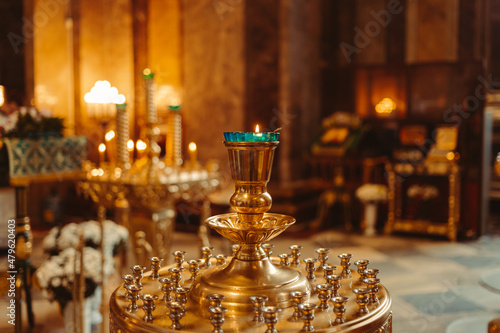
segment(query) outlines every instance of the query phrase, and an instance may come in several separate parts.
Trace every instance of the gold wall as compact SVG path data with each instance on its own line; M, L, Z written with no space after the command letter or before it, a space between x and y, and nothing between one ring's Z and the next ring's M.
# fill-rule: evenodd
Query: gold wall
M81 91L76 92L80 98L80 103L82 112L80 122L87 124L86 107L83 97L93 87L95 82L99 80L107 80L122 94L126 96L127 109L129 113L129 120L134 118L134 82L133 59L133 40L131 10L131 4L129 0L116 0L112 1L94 0L86 0L80 3L79 46L79 59L80 83ZM89 122L89 126L84 126L87 132L94 127Z
M34 49L34 103L39 109L47 108L53 111L56 116L67 118L66 127L74 127L74 120L73 105L69 101L71 86L67 83L71 83L70 76L68 50L67 30L65 26L65 16L67 8L66 6L55 1L39 0L34 0L34 13L33 17L34 35L33 41Z
M131 136L134 136L135 100L135 79L142 74L134 72L134 57L139 52L147 53L148 64L157 74L155 78L158 84L168 84L180 89L182 84L180 13L180 1L166 1L156 0L150 1L147 16L141 22L147 25L148 35L147 50L134 49L134 28L133 23L134 13L131 0L75 0L71 1L55 0L34 0L34 52L34 62L35 102L36 107L51 109L56 115L66 119L67 134L81 134L89 136L92 140L100 137L95 123L87 118L86 107L83 97L92 87L97 80L108 80L118 91L126 96L130 122Z

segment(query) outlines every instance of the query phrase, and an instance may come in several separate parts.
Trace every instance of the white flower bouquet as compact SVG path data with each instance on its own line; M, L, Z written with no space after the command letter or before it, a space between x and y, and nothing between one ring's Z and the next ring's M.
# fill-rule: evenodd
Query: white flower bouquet
M38 281L39 286L43 289L52 300L58 301L63 309L67 302L72 300L75 278L80 271L80 261L75 248L70 247L63 250L58 254L50 257L36 270L35 275ZM101 280L101 253L96 249L89 247L85 247L83 251L83 272L85 283L85 297L89 297L93 294ZM114 271L114 264L112 256L105 254L103 269L105 279Z
M387 200L387 188L385 185L377 184L364 184L356 190L355 194L358 199L364 203L369 202L376 202L383 201Z
M87 246L97 248L100 246L101 238L101 227L98 221L92 220L77 224L75 223L70 223L61 228L59 227L54 227L44 239L43 242L43 250L49 253L54 254L69 248L75 248L78 242L80 229L82 231ZM104 253L111 255L116 253L117 248L125 243L128 238L128 231L125 227L121 226L110 220L106 220L104 223Z
M8 115L6 115L0 112L0 137L21 138L27 138L36 139L42 137L62 137L62 132L64 128L62 118L54 117L53 118L51 110L44 109L39 111L34 107L20 107L18 110Z

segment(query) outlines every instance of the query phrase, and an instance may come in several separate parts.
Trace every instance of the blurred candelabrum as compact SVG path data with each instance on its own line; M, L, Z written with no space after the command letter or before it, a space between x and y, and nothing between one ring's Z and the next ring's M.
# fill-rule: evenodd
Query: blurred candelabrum
M99 148L100 156L98 166L88 161L82 165L87 177L79 183L80 191L97 203L100 216L105 214L105 210L118 207L124 208L120 218L128 223L129 208L149 209L155 229L150 232L155 235L153 247L160 250L159 255L164 256L168 253L175 215L174 203L180 199L195 201L206 200L206 196L219 187L218 163L210 163L204 168L193 168L190 164L200 165L196 160L196 147L191 154L190 162L185 165L168 166L159 159L161 150L158 141L160 133L155 102L155 93L154 74L148 68L142 73L145 84L147 109L146 122L146 139L137 141L137 159L133 159L134 143L129 137L128 113L123 99L118 99L117 88L112 88L109 83L99 81L86 97L91 115L107 128L113 118L108 104L97 102L110 101L103 97L107 91L109 95L115 96L113 100L121 104L112 104L116 113L116 133L109 134ZM174 155L177 161L182 161L180 147ZM177 147L181 142L174 142L173 147Z

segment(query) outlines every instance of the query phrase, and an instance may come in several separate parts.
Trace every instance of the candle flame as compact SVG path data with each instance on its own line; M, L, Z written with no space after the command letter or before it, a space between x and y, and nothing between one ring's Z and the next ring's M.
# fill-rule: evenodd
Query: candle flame
M258 133L259 133L259 125L256 125L256 127L255 132Z
M103 143L101 143L98 147L99 152L103 153L104 152L106 151L106 145Z
M188 146L189 150L192 151L196 151L197 147L197 146L194 142L190 142Z
M127 142L127 148L129 152L133 151L134 147L134 143L133 140L129 139Z
M143 151L146 149L147 145L145 142L140 139L136 142L136 148L137 150L142 152Z
M110 130L110 131L106 133L105 138L105 140L109 142L110 141L115 137L115 132L112 130Z

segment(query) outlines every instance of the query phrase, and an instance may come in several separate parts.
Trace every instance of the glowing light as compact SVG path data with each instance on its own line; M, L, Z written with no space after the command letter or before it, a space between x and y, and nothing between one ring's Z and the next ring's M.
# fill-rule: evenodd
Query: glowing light
M446 154L446 158L451 161L455 158L455 156L454 152L449 152Z
M151 70L148 68L147 68L143 70L143 75L147 75L146 76L151 74Z
M96 82L89 92L84 95L85 102L90 103L97 103L104 104L108 103L121 104L125 103L125 97L123 94L119 94L117 88L111 86L109 82L105 80L101 80Z
M5 90L4 86L0 85L0 107L4 105L5 101Z
M196 151L197 147L197 146L194 142L190 142L188 146L189 150L192 151Z
M259 133L259 125L257 125L256 124L255 133Z
M136 149L140 152L144 151L146 149L147 145L145 142L140 139L138 141L137 139L136 145Z
M110 141L115 137L115 132L112 130L108 131L105 135L105 140L109 142Z
M118 95L114 101L113 103L118 104L124 104L126 100L125 96L122 94L118 94Z
M127 148L129 152L133 151L134 149L134 144L133 140L129 139L127 142Z
M388 98L385 98L381 100L375 107L376 112L380 114L388 114L392 113L392 111L396 109L396 104L392 99Z
M100 153L104 153L106 150L106 145L103 143L101 143L98 147L98 149Z

